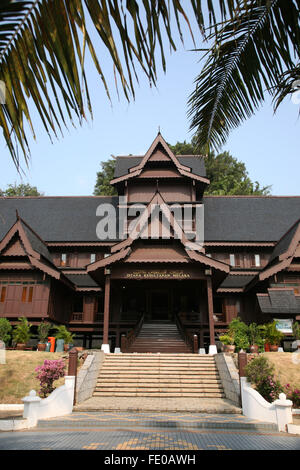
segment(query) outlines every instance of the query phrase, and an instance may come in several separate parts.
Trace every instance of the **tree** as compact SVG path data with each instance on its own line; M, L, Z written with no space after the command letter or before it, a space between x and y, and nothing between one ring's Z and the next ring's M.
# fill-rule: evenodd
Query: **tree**
M97 196L101 195L112 196L117 194L116 190L110 183L114 176L115 167L116 161L114 157L106 161L101 163L102 171L97 172L97 177L93 195Z
M270 194L271 186L261 187L257 181L253 183L249 177L244 163L239 161L226 151L217 155L211 150L205 158L206 174L210 181L210 184L206 191L206 194L219 195L266 195ZM174 146L170 145L170 147L174 154L186 154L197 155L197 136L195 136L191 143L183 142L177 142Z
M206 175L210 180L210 184L205 194L220 195L266 195L270 194L271 186L261 187L257 181L253 183L249 177L244 163L231 156L229 152L225 152L216 155L212 150L205 158ZM108 183L113 179L116 159L112 158L106 162L102 162L102 171L98 172L94 191L94 195L105 195L109 196L117 194L116 189ZM175 155L197 155L197 148L195 144L196 136L191 143L183 142L178 142L174 145L167 144Z
M86 51L89 53L110 100L110 86L105 77L102 61L104 47L111 59L113 70L112 76L115 83L119 80L126 99L133 97L140 72L146 74L150 85L156 85L158 61L166 71L165 48L176 50L177 35L182 41L187 35L183 30L183 25L193 39L202 36L213 44L208 50L208 59L196 81L196 88L189 101L189 111L192 129L196 129L199 139L199 146L210 143L216 147L224 142L230 130L253 113L263 100L265 88L276 98L275 107L289 94L293 92L295 80L299 77L299 14L300 0L227 0L211 1L191 0L187 2L176 0L67 0L2 0L0 7L0 101L3 83L6 89L6 105L0 105L0 123L7 146L17 167L20 163L18 146L27 163L30 155L25 121L29 126L35 138L35 133L28 102L30 98L43 126L50 137L59 133L69 120L74 125L74 116L80 124L92 110L85 67ZM90 37L95 28L100 44L94 45Z
M300 85L300 0L249 0L238 2L238 8L228 21L224 21L224 15L221 15L221 21L211 30L207 38L212 46L205 52L206 61L199 75L195 80L196 86L189 99L189 115L191 119L191 129L195 130L197 135L197 143L199 147L210 146L217 148L224 144L230 131L238 126L255 112L263 102L267 94L272 95L275 111L283 99L295 92L299 93ZM234 2L227 0L227 5Z
M19 146L27 163L30 153L25 123L26 120L35 138L34 128L28 103L29 98L49 136L57 136L67 124L67 120L73 124L75 116L80 124L87 116L87 110L92 117L92 111L85 68L87 50L110 100L109 82L105 78L102 61L106 51L112 62L112 70L110 74L113 83L120 82L120 86L128 100L133 96L139 73L145 73L151 86L156 84L157 61L159 63L158 51L163 69L166 69L164 50L166 46L172 50L176 49L174 38L174 29L183 38L181 30L182 23L187 24L191 32L189 20L179 0L142 0L121 1L113 0L1 0L0 9L0 104L2 87L5 83L5 105L0 105L0 122L5 140L16 166L20 165L18 149ZM199 17L200 22L199 0L191 0L193 16ZM98 34L99 43L90 39L93 32ZM175 18L171 26L171 16Z
M4 190L4 191L0 189L0 196L5 197L16 197L41 196L45 195L43 193L39 192L36 186L31 186L28 184L21 184L17 185L16 183L12 184L9 184L6 190Z

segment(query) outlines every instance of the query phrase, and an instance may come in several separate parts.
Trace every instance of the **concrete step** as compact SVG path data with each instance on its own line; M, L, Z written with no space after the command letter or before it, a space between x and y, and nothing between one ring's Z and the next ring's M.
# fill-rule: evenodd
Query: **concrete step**
M137 390L144 391L146 388L148 392L157 391L168 391L172 392L185 390L184 391L194 392L201 391L205 392L206 391L210 392L215 391L222 391L222 387L218 384L201 384L179 383L172 383L174 384L168 383L160 382L155 384L143 383L135 384L137 383L122 383L122 391L126 391ZM100 383L96 385L95 391L105 390L103 391L120 391L120 383Z
M147 392L132 392L128 391L108 392L102 392L104 391L99 392L95 391L94 393L94 397L138 397L161 398L170 398L183 397L190 398L188 397L201 398L225 398L224 393L220 393L214 392L210 393L206 392L205 393L197 392L199 393L187 392L168 392L170 391L162 392L164 391L151 393Z
M174 378L166 377L164 378L159 375L158 376L144 377L140 378L134 377L121 377L123 378L115 377L111 377L99 378L97 384L108 383L134 383L134 384L139 383L151 384L152 383L163 383L165 379L168 384L176 383L185 384L185 383L190 384L221 384L221 380L214 378L206 378L208 377L202 379L190 377L188 378L184 378L178 377Z

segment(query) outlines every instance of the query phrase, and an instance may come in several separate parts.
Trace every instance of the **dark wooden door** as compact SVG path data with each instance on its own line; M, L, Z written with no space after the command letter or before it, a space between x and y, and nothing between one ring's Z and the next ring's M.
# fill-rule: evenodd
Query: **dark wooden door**
M168 320L169 316L169 294L168 290L153 290L155 291L151 291L151 297L150 295L151 303L151 319L154 320Z

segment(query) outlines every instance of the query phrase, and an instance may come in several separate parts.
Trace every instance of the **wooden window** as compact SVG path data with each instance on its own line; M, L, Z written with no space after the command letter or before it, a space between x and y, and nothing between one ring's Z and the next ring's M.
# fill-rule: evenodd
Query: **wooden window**
M241 255L239 254L230 254L230 265L236 267L240 267L241 265Z
M32 302L33 294L33 287L29 287L28 300L28 302Z
M94 253L93 252L90 256L90 263L94 263L96 260L96 254Z
M251 267L260 267L261 265L260 255L258 254L252 254L251 257Z
M1 290L0 302L3 303L5 301L6 293L6 287L2 287Z
M79 294L78 294L76 295L75 296L73 306L73 312L75 312L82 313L83 311L83 295Z
M256 254L254 255L255 259L255 266L258 267L261 265L260 255L258 254Z
M234 254L230 254L230 264L231 266L235 266L235 255Z
M69 264L69 255L65 253L62 253L61 256L60 262L60 266L68 266Z
M22 302L26 302L27 292L27 287L23 287L22 292Z
M22 292L22 303L29 302L31 303L33 298L33 287L23 287Z

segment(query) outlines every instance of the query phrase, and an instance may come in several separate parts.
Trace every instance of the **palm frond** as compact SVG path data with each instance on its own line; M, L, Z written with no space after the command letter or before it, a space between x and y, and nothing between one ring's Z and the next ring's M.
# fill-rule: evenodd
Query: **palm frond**
M123 92L128 100L134 96L134 89L140 73L146 74L150 83L155 85L158 56L164 70L166 66L164 52L166 45L175 51L174 30L181 32L181 26L184 22L191 29L190 21L184 10L181 0L27 0L2 0L0 4L0 80L4 82L6 89L6 105L0 105L0 122L5 140L16 166L20 166L19 148L27 163L30 153L26 129L26 121L35 137L34 127L29 110L29 101L34 105L49 136L57 136L68 122L75 124L74 118L81 123L86 117L86 108L92 112L88 89L88 80L85 73L85 58L88 50L109 99L110 97L109 85L104 73L99 50L90 37L93 29L97 31L100 45L105 47L110 55L115 75L119 78ZM201 0L191 0L193 11L199 13L201 9ZM175 26L171 28L171 17L174 13L176 18Z
M197 131L197 144L202 147L210 145L218 149L226 140L230 131L253 114L265 98L266 91L274 95L280 84L285 71L295 67L295 62L299 61L300 27L299 17L300 5L300 0L260 0L252 3L250 8L240 9L236 16L218 27L217 32L213 31L209 37L213 44L208 53L208 57L200 75L195 79L196 87L189 99L189 116L191 120L191 128Z

